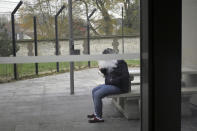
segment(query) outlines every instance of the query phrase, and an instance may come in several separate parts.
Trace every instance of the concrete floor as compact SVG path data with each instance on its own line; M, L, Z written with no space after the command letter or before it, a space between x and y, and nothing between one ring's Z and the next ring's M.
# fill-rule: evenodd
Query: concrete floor
M75 95L70 95L69 73L67 73L39 78L32 79L8 83L0 84L0 131L89 131L110 131L108 130L117 131L140 131L140 120L128 120L123 117L114 107L111 102L111 99L107 98L103 99L103 117L106 121L103 123L97 123L91 124L87 122L86 115L93 112L93 106L91 96L91 92L92 88L99 84L103 82L103 78L97 73L97 69L89 69L81 71L75 71ZM197 117L190 118L184 118L182 122L182 131L196 131L197 127Z

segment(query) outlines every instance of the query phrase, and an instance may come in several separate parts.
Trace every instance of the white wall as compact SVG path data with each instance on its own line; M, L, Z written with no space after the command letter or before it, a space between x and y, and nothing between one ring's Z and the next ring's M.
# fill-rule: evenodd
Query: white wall
M182 35L182 62L183 66L185 66L195 68L197 69L197 0L182 0Z
M102 54L102 51L107 48L113 48L112 46L113 38L110 38L106 39L95 39L90 41L90 54L94 55L97 54ZM125 53L140 53L140 38L138 37L135 37L131 38L125 38L124 41L124 47ZM55 54L55 43L53 42L46 42L41 41L43 42L38 42L38 55L41 56L51 56ZM34 53L34 45L33 41L32 43L18 43L20 42L16 43L20 46L20 50L18 51L16 55L19 56L28 56L28 50L27 48L29 44L32 44L33 50L32 48L33 55ZM69 41L60 41L59 43L61 47L60 49L62 55L69 55ZM76 40L74 41L75 47L75 49L80 49L81 54L83 54L83 46L84 40ZM118 48L120 53L122 53L122 39L119 38L118 40L119 44Z

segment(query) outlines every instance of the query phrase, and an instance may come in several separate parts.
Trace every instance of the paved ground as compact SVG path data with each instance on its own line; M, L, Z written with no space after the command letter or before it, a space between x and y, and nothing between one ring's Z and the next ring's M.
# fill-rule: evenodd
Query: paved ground
M104 115L105 122L103 123L89 124L87 121L86 115L93 112L93 107L91 97L91 89L96 85L103 82L103 78L97 73L97 69L89 69L81 71L75 71L75 95L70 95L69 73L67 73L39 78L32 79L3 84L0 84L0 131L89 131L106 131L110 130L115 131L140 131L140 120L128 120L123 117L114 107L111 102L111 99L107 98L103 100L104 104ZM185 131L196 131L197 123L197 118L188 118L183 120L183 125L182 129Z

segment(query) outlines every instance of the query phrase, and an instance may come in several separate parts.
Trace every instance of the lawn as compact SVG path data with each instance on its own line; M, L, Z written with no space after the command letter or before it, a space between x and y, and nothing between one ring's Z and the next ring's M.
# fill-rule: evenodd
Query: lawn
M35 74L35 64L17 64L17 67L19 79L21 78L36 77L38 77ZM0 64L0 82L3 81L13 79L13 64ZM44 75L46 75L56 73L56 63L40 63L39 62L38 67L39 76ZM59 73L68 72L70 67L69 62L60 62L59 65ZM75 62L75 70L79 70L83 69L88 68L88 62ZM127 63L129 67L136 67L140 66L140 61L138 60L126 60ZM95 61L91 61L91 67L98 67L98 63Z

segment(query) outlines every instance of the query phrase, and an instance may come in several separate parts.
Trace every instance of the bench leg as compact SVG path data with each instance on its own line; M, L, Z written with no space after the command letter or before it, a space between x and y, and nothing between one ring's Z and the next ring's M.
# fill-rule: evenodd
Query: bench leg
M112 98L112 102L114 105L118 110L119 111L123 114L124 110L124 102L123 98Z
M188 117L192 115L192 113L190 107L190 96L182 96L181 110L182 117Z
M137 99L132 99L126 100L125 98L124 105L124 116L128 119L139 119L140 117L140 109L139 100Z
M112 101L116 108L128 119L139 119L140 117L140 103L139 99L131 99L127 100L126 98L113 98Z

